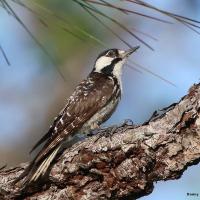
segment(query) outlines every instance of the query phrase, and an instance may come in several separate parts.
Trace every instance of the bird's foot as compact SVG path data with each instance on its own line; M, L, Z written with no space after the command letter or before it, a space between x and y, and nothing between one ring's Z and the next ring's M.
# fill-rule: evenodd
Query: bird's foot
M98 128L90 131L88 131L90 132L86 134L88 138L89 137L94 136L98 134L98 133L101 129L102 128Z
M109 137L110 140L112 140L112 136L117 132L118 132L122 133L128 129L130 129L136 126L134 124L133 126L133 121L129 119L126 119L122 124L110 126L111 127L106 127L98 129L95 130L96 133L93 135L96 135L98 134L97 140L96 138L95 142L101 138L102 137Z

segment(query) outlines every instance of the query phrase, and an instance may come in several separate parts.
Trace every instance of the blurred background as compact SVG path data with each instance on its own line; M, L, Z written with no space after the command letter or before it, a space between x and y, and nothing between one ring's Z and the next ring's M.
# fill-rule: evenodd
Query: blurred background
M41 136L45 134L54 118L63 107L67 98L76 86L91 70L95 60L99 53L108 48L116 48L127 49L128 47L91 16L74 1L63 1L43 0L26 2L27 7L17 4L12 1L7 1L36 39L36 43L19 22L4 9L0 7L0 44L9 59L9 66L0 51L0 156L0 165L14 166L22 162L26 162L33 158L28 153ZM118 1L116 5L142 12L173 22L173 24L163 23L134 15L128 15L110 8L96 5L98 8L123 24L155 49L152 51L119 27L105 19L104 22L121 37L133 46L140 44L141 48L135 54L131 56L131 60L172 82L175 86L139 68L140 72L125 66L123 74L123 97L117 110L111 118L105 125L110 125L122 122L126 119L132 119L136 125L148 119L154 111L160 109L180 100L181 97L185 95L192 84L199 82L200 74L200 35L172 19L168 17L125 1ZM200 194L200 165L190 167L179 180L156 183L152 194L140 199L147 200L163 200L172 199L179 200L199 198L187 196L187 192ZM200 0L171 0L165 1L153 0L147 2L159 8L195 19L200 20ZM151 37L141 33L148 33Z

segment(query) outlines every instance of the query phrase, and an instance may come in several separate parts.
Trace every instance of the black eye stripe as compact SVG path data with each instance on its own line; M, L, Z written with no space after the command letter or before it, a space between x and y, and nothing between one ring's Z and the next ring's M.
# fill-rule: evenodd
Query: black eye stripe
M114 52L112 53L116 55L112 57L118 57L119 55L118 50L116 49L110 49L108 50L107 50L101 53L97 58L98 59L103 56L106 56L107 53L111 51Z
M122 60L121 58L115 58L111 63L110 65L106 66L101 70L104 74L111 75L115 66L118 62Z
M106 55L112 57L118 57L119 55L118 50L116 49L111 49L111 51L110 49Z
M111 50L107 52L106 55L106 56L111 57L116 57L118 55L115 53L119 51Z
M115 49L115 54L117 58L119 55L119 53L117 49Z

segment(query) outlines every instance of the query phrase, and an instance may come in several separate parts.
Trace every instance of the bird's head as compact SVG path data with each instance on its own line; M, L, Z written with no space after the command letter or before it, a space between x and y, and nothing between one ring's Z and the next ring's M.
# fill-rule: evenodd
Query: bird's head
M93 71L96 72L106 74L106 75L119 77L121 75L122 67L126 61L129 56L139 48L139 46L137 46L133 48L126 51L117 49L110 49L105 51L100 54L96 60L95 65Z

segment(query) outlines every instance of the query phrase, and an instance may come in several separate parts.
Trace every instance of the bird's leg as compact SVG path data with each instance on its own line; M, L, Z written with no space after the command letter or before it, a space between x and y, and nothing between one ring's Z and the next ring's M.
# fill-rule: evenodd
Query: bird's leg
M89 137L97 134L100 129L100 127L97 123L93 123L90 128L89 134L88 132L87 135Z
M111 141L113 139L111 138L114 133L117 132L121 132L121 133L127 130L128 129L135 127L136 127L133 123L133 121L129 119L126 119L122 124L116 125L115 125L108 127L101 128L98 130L97 131L98 136L99 136L96 141L100 138L104 136L105 137L109 137Z
M100 129L102 131L108 130L109 132L114 133L117 129L120 130L118 129L123 129L124 131L124 128L131 128L136 125L133 124L133 121L130 119L125 119L123 123L115 125L113 125L109 127L105 127Z

